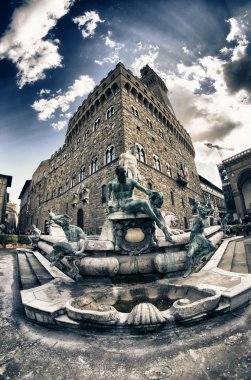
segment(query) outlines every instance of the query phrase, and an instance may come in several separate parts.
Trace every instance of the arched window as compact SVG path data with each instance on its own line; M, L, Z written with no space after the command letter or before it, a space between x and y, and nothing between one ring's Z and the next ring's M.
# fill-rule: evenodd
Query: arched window
M85 178L85 169L83 166L80 170L80 181L84 180Z
M167 171L167 175L172 178L173 177L172 173L172 169L170 165L168 164L166 165Z
M91 174L95 173L98 169L98 159L96 158L92 160L91 165Z
M96 120L93 126L93 131L97 130L100 126L100 118L96 119Z
M76 179L76 175L75 174L72 176L71 185L72 187L76 185L77 181Z
M146 161L146 159L144 149L140 144L136 144L136 158L140 161L145 163Z
M164 134L163 133L159 128L159 133L162 139L164 139Z
M106 113L106 119L109 119L114 113L114 107L113 106L109 108Z
M88 139L90 135L90 131L88 129L85 133L84 138L84 140L87 140Z
M137 108L133 106L131 106L131 110L134 116L138 118L139 118L139 114Z
M146 121L148 128L153 129L153 126L151 121L147 118L146 117Z
M101 200L102 204L106 203L107 201L107 186L105 185L103 185L101 189Z
M114 146L110 146L112 147L109 147L106 151L105 163L107 164L111 162L115 159L115 150Z
M82 230L84 227L84 214L82 209L79 209L77 213L77 226L81 228Z
M155 155L153 156L154 162L154 166L156 170L161 171L161 166L159 158L157 155Z

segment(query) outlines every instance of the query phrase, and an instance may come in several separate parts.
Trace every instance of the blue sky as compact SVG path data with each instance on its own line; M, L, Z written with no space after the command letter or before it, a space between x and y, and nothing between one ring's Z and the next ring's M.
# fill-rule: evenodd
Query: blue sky
M46 159L63 144L69 118L96 84L120 61L138 76L141 67L148 64L163 78L169 90L169 96L177 117L192 136L196 152L196 161L199 173L219 185L220 181L215 164L220 161L217 152L207 148L203 143L208 142L234 148L232 152L225 150L225 158L250 147L251 91L251 68L250 25L251 1L214 1L180 0L129 1L36 0L29 1L1 1L0 10L0 161L0 173L14 176L10 192L11 200L16 202L25 180L30 178L42 159Z

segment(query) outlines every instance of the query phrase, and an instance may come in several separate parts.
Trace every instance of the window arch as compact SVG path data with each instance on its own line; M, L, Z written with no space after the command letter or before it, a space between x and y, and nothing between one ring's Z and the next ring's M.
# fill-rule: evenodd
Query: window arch
M85 167L82 167L80 170L80 181L84 180L85 178Z
M82 230L84 227L84 214L82 209L79 209L77 212L77 226L81 228Z
M84 140L87 140L88 139L90 135L90 131L88 129L85 133L84 138Z
M172 178L173 177L172 170L172 169L169 163L168 165L167 163L166 167L167 171L167 175Z
M97 118L93 126L93 131L97 130L100 126L100 123L101 121L99 117L98 120Z
M131 106L131 110L134 116L138 118L139 118L139 114L137 108L133 106Z
M91 174L95 173L98 169L98 159L96 158L94 158L91 163Z
M145 163L146 162L146 158L144 149L140 144L136 144L136 158L140 161Z
M146 120L146 121L148 128L153 129L153 126L151 120L150 121L147 117Z
M114 113L114 106L112 106L107 110L106 115L106 119L109 119Z
M114 146L110 146L112 147L108 147L106 151L105 162L107 164L111 162L115 159L115 150Z
M161 171L161 166L159 157L156 155L153 156L154 162L154 166L156 170Z
M107 201L107 186L105 185L103 185L101 189L101 200L102 204L106 203Z
M77 181L76 175L74 174L73 174L71 182L71 186L74 187L76 185Z

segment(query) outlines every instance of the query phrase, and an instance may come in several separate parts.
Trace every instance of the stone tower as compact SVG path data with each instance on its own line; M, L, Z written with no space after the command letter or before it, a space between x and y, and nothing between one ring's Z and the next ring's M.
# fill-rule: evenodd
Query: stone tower
M156 97L161 103L164 107L167 107L174 115L174 111L173 109L170 101L167 94L168 90L164 82L157 74L149 65L145 65L140 71L141 73L141 80L149 89Z

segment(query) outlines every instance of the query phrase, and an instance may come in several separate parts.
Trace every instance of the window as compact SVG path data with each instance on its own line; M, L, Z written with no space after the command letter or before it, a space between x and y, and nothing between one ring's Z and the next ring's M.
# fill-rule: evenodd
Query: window
M136 108L133 106L131 106L131 108L132 112L135 117L139 118L139 114L137 108Z
M84 138L84 140L87 140L88 139L90 135L90 131L88 129L85 133Z
M106 203L107 201L107 186L105 185L103 185L101 189L101 200L102 204Z
M61 185L58 189L58 195L61 195L63 191L63 189Z
M67 180L65 186L65 190L66 192L69 188L69 182Z
M175 205L174 198L174 194L172 190L170 193L171 199L171 203L173 207Z
M75 173L72 177L71 186L74 187L75 186L77 182Z
M100 118L98 118L95 122L93 126L93 131L97 130L100 126Z
M85 178L85 169L83 166L80 170L80 181L84 180Z
M146 117L146 121L148 128L153 129L153 126L151 121L147 118Z
M106 151L105 163L107 164L111 162L115 159L115 149L112 145L111 147L109 147Z
M159 157L155 155L153 156L154 162L154 166L156 170L161 171L161 167Z
M109 108L106 113L106 119L109 119L114 113L114 107L113 106Z
M145 153L143 147L141 145L137 144L136 147L136 158L140 161L145 163L146 161Z
M98 169L98 159L96 158L92 160L91 165L91 174L95 173Z
M161 138L164 139L164 134L163 133L159 128L159 133Z
M77 147L81 146L80 145L80 138L78 138L77 143Z
M57 190L53 189L52 194L52 198L55 198L56 196L56 191Z
M182 207L185 208L185 201L183 196L181 199Z
M168 164L166 165L167 171L167 175L172 178L173 177L172 173L172 169L170 165Z

